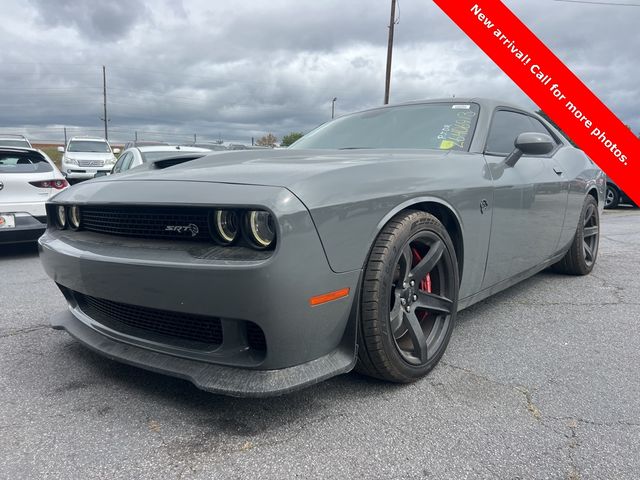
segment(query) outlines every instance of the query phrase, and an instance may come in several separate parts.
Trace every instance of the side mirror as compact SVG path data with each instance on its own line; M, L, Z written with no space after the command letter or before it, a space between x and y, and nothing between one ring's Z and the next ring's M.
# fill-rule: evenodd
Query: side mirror
M57 149L58 152L63 153L64 153L65 149L63 146L58 146Z
M119 154L121 151L121 149L119 148L114 148L113 151L114 154Z
M516 166L515 165L522 155L542 155L550 153L554 149L555 145L553 139L547 134L532 132L525 132L520 134L519 134L514 142L515 149L504 159L504 164L510 167Z

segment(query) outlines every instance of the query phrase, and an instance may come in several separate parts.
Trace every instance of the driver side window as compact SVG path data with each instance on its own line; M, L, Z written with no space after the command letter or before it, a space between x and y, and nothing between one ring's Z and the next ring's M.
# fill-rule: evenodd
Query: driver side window
M118 161L114 167L113 172L113 173L117 173L128 170L130 165L133 158L132 152L128 152L122 156Z
M514 143L517 137L521 133L535 131L532 123L527 115L505 110L498 110L494 114L486 144L485 153L492 155L505 156L512 152L514 148Z

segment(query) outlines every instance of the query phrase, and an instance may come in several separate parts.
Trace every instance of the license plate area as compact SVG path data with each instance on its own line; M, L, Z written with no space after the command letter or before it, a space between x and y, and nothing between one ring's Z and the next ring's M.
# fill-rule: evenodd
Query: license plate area
M12 214L6 214L0 213L0 229L4 229L15 228L15 216Z

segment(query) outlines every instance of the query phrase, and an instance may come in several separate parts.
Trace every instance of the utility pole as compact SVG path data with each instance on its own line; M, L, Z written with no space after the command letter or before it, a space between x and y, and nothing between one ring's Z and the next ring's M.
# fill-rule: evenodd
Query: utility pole
M335 102L337 101L337 97L334 97L332 100L331 118L334 119L335 115Z
M104 65L102 66L103 78L103 102L104 124L104 132L105 140L108 140L108 129L107 125L108 121L107 112L107 104L106 81L106 69Z
M64 128L64 147L66 150L67 142L67 130L65 126Z
M135 134L134 141L137 142L138 140L138 132L136 131L134 131L134 136Z
M385 105L389 103L390 82L391 74L392 52L393 48L394 28L396 23L395 14L396 4L396 0L392 0L391 5L391 11L388 38L388 48L387 52L386 73L385 87L384 102Z
M194 134L193 139L194 137L194 143L197 143L197 137L195 133Z

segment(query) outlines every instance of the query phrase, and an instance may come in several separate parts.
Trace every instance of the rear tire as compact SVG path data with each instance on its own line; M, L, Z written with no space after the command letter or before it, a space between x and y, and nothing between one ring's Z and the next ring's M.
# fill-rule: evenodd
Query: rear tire
M613 209L618 207L620 200L620 195L617 189L608 185L606 189L605 202L605 208L609 209Z
M561 260L552 267L556 272L574 275L585 275L591 272L595 264L597 257L599 242L599 214L597 201L591 195L587 195L581 213L577 229L573 241L569 250Z
M367 375L390 381L405 383L414 381L426 375L440 360L449 342L455 321L458 297L459 279L457 260L451 238L440 221L432 215L421 211L405 211L397 215L382 229L373 246L364 273L361 303L361 316L358 334L358 371Z

